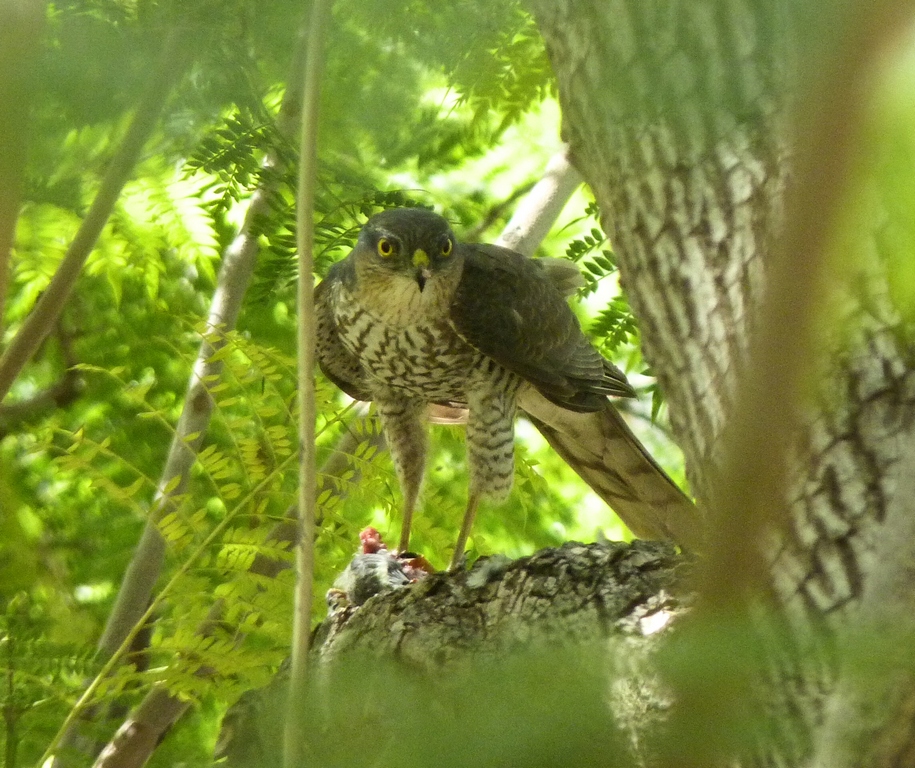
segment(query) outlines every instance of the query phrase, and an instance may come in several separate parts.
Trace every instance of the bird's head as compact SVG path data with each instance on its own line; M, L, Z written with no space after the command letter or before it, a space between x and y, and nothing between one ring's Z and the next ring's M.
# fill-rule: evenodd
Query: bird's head
M449 278L460 274L456 240L445 218L425 209L404 208L386 210L371 217L361 230L354 253L358 271L366 276L395 278L402 288L406 287L400 280L408 280L412 291L422 293L433 287L438 290L455 281Z

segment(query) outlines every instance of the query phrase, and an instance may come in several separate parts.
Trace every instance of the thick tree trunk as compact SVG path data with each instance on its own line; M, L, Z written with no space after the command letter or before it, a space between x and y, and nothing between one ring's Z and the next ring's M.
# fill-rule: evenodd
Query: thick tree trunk
M789 167L785 125L793 85L791 40L802 35L779 3L683 0L529 0L554 65L572 159L594 191L618 259L622 280L642 328L644 351L668 400L673 431L686 457L688 474L700 502L709 504L724 431L745 355L754 312L765 288L767 256L779 232ZM788 623L798 634L825 627L827 638L853 618L875 568L874 545L894 490L896 465L903 445L912 445L915 385L910 348L891 304L878 247L873 258L856 253L854 272L838 300L837 332L823 340L823 359L817 362L818 390L793 447L789 478L790 531L777 531L765 547L772 589ZM792 763L808 756L835 669L828 664L804 672L785 697L800 714L780 750ZM798 270L804 270L804 254L797 254Z
M693 492L708 501L708 477L747 339L750 307L758 301L763 284L763 256L771 246L784 180L781 127L771 92L776 84L775 51L765 49L776 21L763 13L729 13L725 3L718 14L705 2L532 2L559 84L564 130L575 162L593 189L618 259L623 284L640 324L645 352L670 405L672 427L686 457Z

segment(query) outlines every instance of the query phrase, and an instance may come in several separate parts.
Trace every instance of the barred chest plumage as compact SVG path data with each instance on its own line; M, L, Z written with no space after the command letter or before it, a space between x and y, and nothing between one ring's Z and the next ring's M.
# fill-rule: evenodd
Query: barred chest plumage
M334 302L334 313L342 343L357 357L370 382L403 390L429 401L467 402L467 385L484 370L492 371L494 363L461 339L443 316L434 318L422 313L411 313L412 322L391 322L392 317L382 317L361 303L341 284L338 300ZM391 296L389 301L396 302L396 297Z

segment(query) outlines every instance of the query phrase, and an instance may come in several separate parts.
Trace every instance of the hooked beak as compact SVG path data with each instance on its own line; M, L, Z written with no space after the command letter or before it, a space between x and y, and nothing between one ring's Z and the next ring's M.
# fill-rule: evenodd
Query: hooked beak
M432 274L429 268L430 259L427 253L423 249L418 249L413 253L412 262L416 270L416 278L420 291L424 289L426 282Z

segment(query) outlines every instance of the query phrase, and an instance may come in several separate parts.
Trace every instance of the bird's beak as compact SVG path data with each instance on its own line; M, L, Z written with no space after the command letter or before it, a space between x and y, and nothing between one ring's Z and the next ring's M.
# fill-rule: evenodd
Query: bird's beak
M422 249L418 249L413 253L412 262L416 270L416 276L417 282L421 291L423 290L426 282L431 275L429 268L430 259L427 253Z

